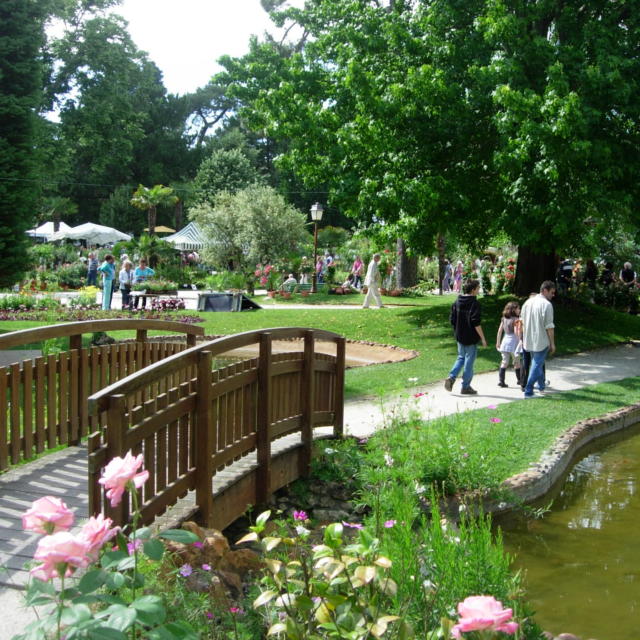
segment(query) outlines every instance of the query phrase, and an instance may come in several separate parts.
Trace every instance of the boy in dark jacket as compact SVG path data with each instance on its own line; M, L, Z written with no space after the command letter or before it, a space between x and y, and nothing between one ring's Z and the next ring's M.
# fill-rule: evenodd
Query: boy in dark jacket
M477 300L480 285L478 280L470 280L463 283L463 294L459 296L451 308L450 321L454 329L458 350L458 356L444 384L446 391L452 391L453 385L457 376L462 368L462 383L461 394L472 395L478 393L470 385L473 375L473 367L477 352L477 343L481 341L483 348L487 345L481 325L481 315L480 306Z

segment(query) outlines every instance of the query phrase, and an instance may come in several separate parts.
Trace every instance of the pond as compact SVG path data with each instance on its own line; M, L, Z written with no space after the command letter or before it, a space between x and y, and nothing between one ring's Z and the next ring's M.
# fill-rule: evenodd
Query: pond
M589 452L580 459L556 490L556 495L546 497L546 504L555 497L551 510L540 519L527 519L521 516L502 517L496 522L502 527L506 550L515 556L514 569L523 569L528 600L536 611L535 618L542 628L554 633L569 632L584 638L596 638L600 640L627 640L638 637L638 615L640 611L640 543L638 532L640 521L640 494L637 487L640 474L640 429L634 428L633 432L596 443L598 450Z

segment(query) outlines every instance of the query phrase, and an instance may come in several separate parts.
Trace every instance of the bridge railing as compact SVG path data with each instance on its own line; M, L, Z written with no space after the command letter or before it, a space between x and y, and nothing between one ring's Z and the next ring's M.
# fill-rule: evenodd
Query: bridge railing
M204 335L204 328L183 323L157 320L115 319L67 323L18 331L0 335L0 350L61 338L69 338L69 350L18 362L0 368L0 471L42 452L63 445L73 445L100 425L105 416L89 414L87 402L89 396L100 389L149 365L195 345L196 337ZM82 334L122 330L136 330L136 342L86 348L82 347ZM147 333L151 330L186 334L186 342L147 342Z
M90 513L106 512L118 524L127 523L133 505L125 499L117 508L111 508L98 483L102 468L111 459L132 450L135 455L142 454L150 477L139 493L142 521L148 524L190 491L194 491L195 503L205 525L222 528L241 515L249 504L264 503L276 489L309 472L314 427L331 426L335 435L342 435L343 420L345 341L343 337L327 331L298 328L279 328L248 332L211 341L166 358L92 395L89 402L91 414L107 413L106 430L89 436L89 489ZM246 473L223 491L214 490L217 475L227 467L244 460ZM273 352L273 340L293 340L300 345L284 352ZM274 456L273 451L280 439L295 433L296 443ZM335 343L335 354L319 353L315 348L316 341ZM248 347L258 351L257 356L245 354ZM230 364L219 359L230 356L237 360ZM244 349L245 357L238 356L237 349Z

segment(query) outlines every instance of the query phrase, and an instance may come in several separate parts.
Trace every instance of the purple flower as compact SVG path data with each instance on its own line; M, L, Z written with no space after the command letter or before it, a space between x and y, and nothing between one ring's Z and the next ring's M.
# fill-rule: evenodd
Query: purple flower
M361 530L365 527L360 523L350 523L343 521L342 520L342 525L345 527Z
M391 528L395 526L396 522L396 520L392 519L391 520L387 520L384 524L384 527L387 528Z
M233 606L229 608L230 613L236 615L243 615L244 613L243 609Z
M143 544L142 540L138 539L137 539L133 542L128 542L127 547L129 555L133 555L135 551L137 551Z
M205 563L203 564L202 565L202 569L206 571L210 571L211 570L211 566L209 564Z
M491 419L490 417L490 422L493 423L501 423L502 421L501 419L496 417L492 417Z
M294 510L293 515L294 520L299 521L304 521L308 520L308 516L306 512L302 510Z
M209 612L206 612L205 614L208 619L213 619L214 616L213 613Z
M497 407L497 405L493 404L489 405L487 405L487 408L490 409L495 410Z
M193 543L193 546L199 549L203 548L203 542L199 541L197 541Z
M189 577L193 572L193 570L190 564L185 564L180 567L179 573L184 577Z

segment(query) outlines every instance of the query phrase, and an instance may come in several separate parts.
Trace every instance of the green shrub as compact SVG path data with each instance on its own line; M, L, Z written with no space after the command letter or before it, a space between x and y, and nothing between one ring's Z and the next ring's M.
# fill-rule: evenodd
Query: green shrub
M61 286L75 289L80 288L85 284L87 276L87 266L79 262L72 264L68 264L58 267L55 272L58 282Z
M62 306L59 301L51 297L36 298L35 296L17 294L0 298L0 310L9 311L19 311L42 310L58 309Z

